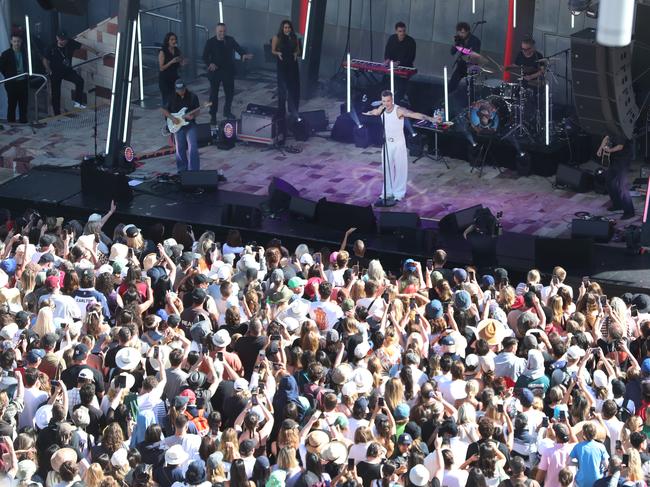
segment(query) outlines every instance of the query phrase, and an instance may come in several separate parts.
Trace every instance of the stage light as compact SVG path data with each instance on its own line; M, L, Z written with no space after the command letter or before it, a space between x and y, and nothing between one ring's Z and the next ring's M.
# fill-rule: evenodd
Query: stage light
M549 111L550 107L550 87L548 81L545 85L545 143L547 146L550 145L550 115Z
M29 16L25 14L26 36L27 47L28 59L28 73L31 77L32 73L33 75L32 58L31 44L30 25ZM21 115L22 117L22 112Z
M448 94L448 87L447 70L447 66L444 66L443 74L444 88L445 119L445 123L449 121Z
M599 44L611 47L620 47L630 45L634 21L635 4L635 0L601 0L600 5L600 11L598 16L597 33L596 39Z
M223 7L223 3L222 0L219 0L218 4L219 12L219 21L220 23L224 23Z
M645 224L647 223L648 212L650 201L650 176L648 179L648 183L644 207L643 218L642 222Z
M137 25L138 51L138 63L139 81L140 99L140 103L142 107L144 104L144 90L143 71L142 48L141 22L140 14L138 14Z
M574 29L575 27L575 15L571 13L570 14L571 29Z
M517 26L517 0L513 0L513 28L516 28Z
M351 57L349 51L347 54L347 64L346 71L347 75L346 86L346 92L347 112L351 112Z
M117 71L119 63L120 35L118 31L116 38L116 45L114 57L113 77L112 86L110 108L109 110L108 127L105 153L108 154L110 149L110 136L113 118L115 97L117 75Z
M307 13L306 18L304 38L303 44L302 59L304 62L306 56L308 41L309 25L310 21L311 9L312 2L313 1L309 0L307 8Z
M131 43L127 90L126 91L125 117L124 124L122 142L126 143L128 133L128 129L130 114L131 92L132 86L133 68L135 57L135 49L137 30L137 20L132 21L131 36Z
M572 15L576 16L581 14L585 12L590 6L593 0L568 0L568 8Z
M390 62L390 88L391 92L395 97L394 80L394 64L392 60Z
M476 0L472 0L472 14L475 14L476 12Z

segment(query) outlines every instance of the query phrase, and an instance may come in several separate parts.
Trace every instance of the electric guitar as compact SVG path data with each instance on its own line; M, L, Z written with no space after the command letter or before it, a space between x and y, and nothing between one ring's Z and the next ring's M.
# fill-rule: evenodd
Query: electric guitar
M170 115L172 116L167 118L167 127L170 133L174 134L180 130L184 126L188 125L191 122L185 118L192 115L197 112L203 108L211 107L212 103L208 102L201 106L189 112L187 112L186 106L179 111ZM174 120L175 118L179 120L179 122L175 124Z

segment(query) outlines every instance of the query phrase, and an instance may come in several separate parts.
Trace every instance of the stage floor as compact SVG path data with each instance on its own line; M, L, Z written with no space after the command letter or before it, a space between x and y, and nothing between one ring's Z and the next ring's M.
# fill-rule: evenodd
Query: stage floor
M465 160L449 159L450 170L440 163L424 158L410 165L407 198L388 211L417 212L423 218L438 220L450 212L480 203L495 211L503 211L503 227L510 232L551 237L570 236L570 221L577 211L616 219L620 214L608 214L608 196L591 193L579 193L553 188L554 179L537 176L520 177L510 169L502 172L487 166L481 179ZM297 188L303 197L314 200L324 197L332 201L361 205L372 204L382 191L381 149L372 147L364 149L330 140L328 132L299 143L291 138L286 143L301 150L297 154L263 151L260 146L239 144L228 152L211 146L200 149L201 169L222 169L229 181L220 186L224 190L255 195L265 195L272 176L281 177ZM33 130L29 127L11 126L0 132L0 155L3 167L14 168L21 173L42 165L69 166L78 164L84 154L93 154L93 109L89 109L50 119L45 127ZM168 139L161 135L162 118L158 109L144 109L134 105L132 145L137 154L153 151L168 145ZM233 112L238 115L249 102L274 106L276 83L272 72L256 72L237 82ZM148 179L163 173L175 173L175 158L171 155L147 160L130 177ZM341 101L320 97L303 104L301 110L325 109L332 125L336 119ZM98 110L98 148L101 153L105 146L107 107L102 105ZM208 81L202 78L190 87L203 102L208 100ZM639 216L644 199L637 196L633 199ZM618 224L620 228L641 221L638 217ZM638 165L632 165L630 181L638 175ZM208 122L209 116L205 111L198 121Z

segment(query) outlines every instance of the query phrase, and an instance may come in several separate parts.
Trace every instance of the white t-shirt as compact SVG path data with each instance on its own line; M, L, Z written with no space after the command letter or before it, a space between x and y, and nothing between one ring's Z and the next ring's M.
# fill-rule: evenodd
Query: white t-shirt
M233 306L238 307L239 305L239 301L236 295L232 295L226 299L224 299L221 296L219 299L215 299L215 303L218 314L218 325L222 327L225 323L225 315L227 309Z
M49 294L41 296L38 303L40 305L44 300L50 299L55 305L53 312L53 317L66 320L71 319L80 319L81 315L79 307L75 299L71 296L55 293L57 294Z
M339 319L343 316L343 312L338 304L330 301L325 301L323 302L317 302L311 303L311 307L309 315L317 324L321 331L332 329Z
M468 476L468 470L453 469L451 470L445 470L443 476L442 485L449 487L463 487L466 485Z
M367 460L367 449L371 442L361 443L352 445L349 450L348 458L351 458L355 460L355 464Z
M27 426L33 427L34 415L40 406L47 402L49 396L47 393L36 388L26 388L24 391L24 410L19 414L18 430Z
M331 283L335 287L343 287L345 284L343 279L343 275L346 269L340 269L334 270L328 269L325 273L326 280Z
M379 318L383 317L385 306L385 301L380 297L375 298L362 298L357 301L356 306L368 308L370 306L368 310L368 315L373 316Z

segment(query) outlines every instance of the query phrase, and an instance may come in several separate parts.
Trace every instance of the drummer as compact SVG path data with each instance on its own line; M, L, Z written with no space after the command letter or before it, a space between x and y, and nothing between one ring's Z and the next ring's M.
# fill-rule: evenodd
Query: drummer
M544 73L544 67L543 62L540 62L544 56L540 52L535 49L535 40L530 36L526 36L521 43L521 49L516 58L514 64L523 68L523 75L524 84L529 87L536 88L540 86L540 77L542 77Z

